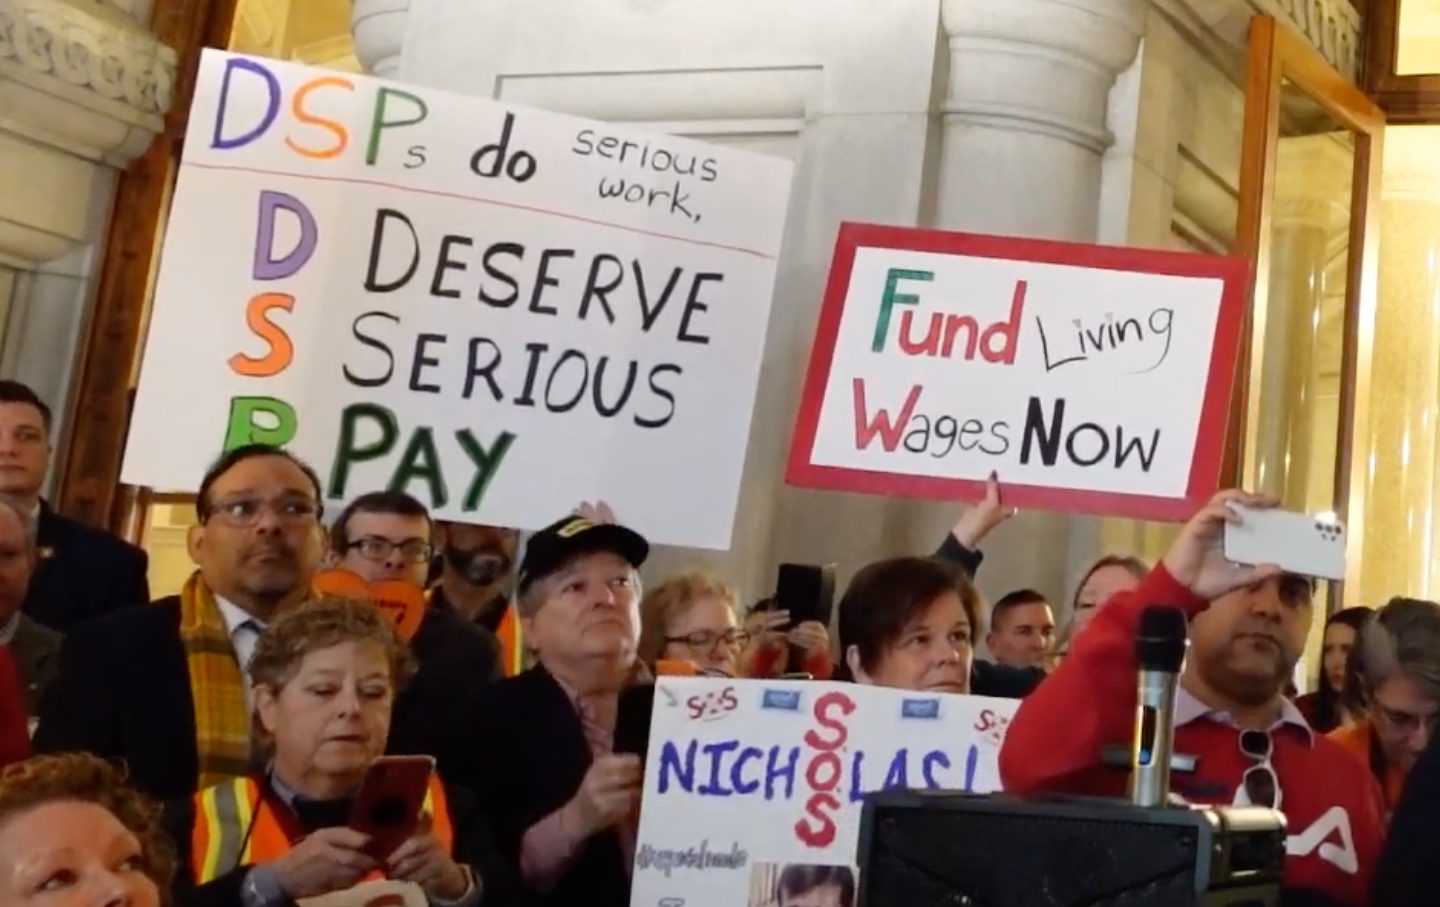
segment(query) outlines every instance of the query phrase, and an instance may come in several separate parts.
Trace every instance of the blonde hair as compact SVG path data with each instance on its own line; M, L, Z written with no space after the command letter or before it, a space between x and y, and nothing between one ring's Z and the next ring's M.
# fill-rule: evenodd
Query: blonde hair
M323 597L303 604L285 613L269 626L260 637L249 665L253 685L267 687L276 693L297 674L305 655L348 642L371 642L381 647L390 666L393 687L398 692L414 675L416 663L407 645L400 640L392 624L373 606L366 602L336 597Z
M714 575L702 572L692 572L668 579L645 594L640 605L641 629L637 652L640 661L652 668L665 649L667 628L670 622L702 598L711 597L721 598L733 612L738 608L738 595L733 587Z

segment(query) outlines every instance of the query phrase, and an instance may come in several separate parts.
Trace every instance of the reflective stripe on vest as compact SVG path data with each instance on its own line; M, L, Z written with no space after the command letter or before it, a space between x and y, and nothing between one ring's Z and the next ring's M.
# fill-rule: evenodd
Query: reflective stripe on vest
M506 677L514 677L524 671L524 646L516 607L512 602L507 608L497 629L496 636L501 648L503 663L503 672Z
M262 798L259 784L250 778L238 778L210 788L196 795L196 817L192 840L192 867L196 885L205 884L231 872L240 866L265 864L288 854L293 847L268 801ZM432 816L432 832L447 852L453 853L454 833L443 786L437 776L432 772L422 810Z
M198 795L196 823L193 845L193 860L197 884L208 882L248 862L251 843L248 838L259 797L259 786L247 778L235 778L207 789Z

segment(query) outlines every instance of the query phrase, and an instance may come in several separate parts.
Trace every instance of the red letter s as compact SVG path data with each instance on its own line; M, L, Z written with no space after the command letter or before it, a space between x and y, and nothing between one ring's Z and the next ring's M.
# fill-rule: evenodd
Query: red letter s
M815 794L807 801L806 812L816 821L813 825L804 817L794 825L795 834L802 843L813 848L826 848L835 840L836 828L834 820L824 811L827 807L832 812L840 807L839 801L831 794Z
M848 731L844 724L829 714L833 705L845 716L852 714L856 708L854 701L842 692L836 691L825 694L817 700L813 712L817 722L823 727L836 733L833 742L828 742L814 729L807 731L804 737L806 744L815 749L831 750L841 748L848 736Z

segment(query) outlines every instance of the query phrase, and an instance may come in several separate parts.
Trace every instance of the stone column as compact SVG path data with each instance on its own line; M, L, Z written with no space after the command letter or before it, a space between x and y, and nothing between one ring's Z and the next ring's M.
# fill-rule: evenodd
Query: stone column
M1440 215L1440 176L1435 169L1436 137L1429 126L1392 129L1386 134L1380 224L1379 298L1371 379L1369 439L1358 439L1356 455L1369 457L1365 529L1359 602L1377 607L1394 594L1431 598L1440 592L1440 552L1435 551L1435 508L1440 505L1440 483L1437 479L1437 404L1440 400Z
M1146 7L1144 0L945 0L942 7L942 72L948 72L943 100L938 174L930 223L936 228L1093 242L1097 236L1103 154L1113 140L1107 128L1107 104L1117 75L1127 69L1137 53ZM1055 593L1069 589L1079 563L1090 559L1098 545L1098 520L1021 513L990 545L981 585L991 594L1027 585ZM927 550L939 540L957 514L954 505L898 505L892 515L895 530L905 534L912 550Z
M410 0L353 0L351 19L356 55L366 72L382 77L393 78L397 75L401 60L405 30L405 22L409 12Z
M1280 496L1288 507L1310 511L1326 511L1334 508L1334 469L1339 423L1338 400L1347 270L1354 154L1352 146L1333 134L1282 138L1278 151L1265 334L1260 340L1259 418L1249 427L1254 462L1246 484Z
M59 414L56 449L63 449L68 391L93 296L93 279L101 256L118 172L143 153L163 127L175 80L176 54L139 23L148 17L150 0L0 0L0 299L4 312L4 355L0 357L0 374L31 383Z

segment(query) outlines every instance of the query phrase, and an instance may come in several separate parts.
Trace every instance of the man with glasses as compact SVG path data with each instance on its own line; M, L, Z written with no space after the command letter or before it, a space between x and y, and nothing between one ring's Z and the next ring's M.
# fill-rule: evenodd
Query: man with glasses
M1102 753L1118 744L1128 749L1133 732L1137 693L1135 641L1142 613L1151 605L1182 607L1190 620L1190 649L1176 698L1175 751L1195 757L1194 771L1172 773L1172 791L1194 803L1263 805L1281 810L1288 820L1286 887L1339 905L1365 905L1383 837L1384 820L1380 791L1363 763L1335 742L1315 734L1283 691L1302 652L1312 617L1312 582L1268 567L1241 566L1226 561L1221 551L1225 524L1241 520L1231 504L1273 508L1275 501L1231 490L1218 495L1183 528L1166 556L1134 592L1117 595L1077 638L1067 659L1021 706L1008 729L999 764L1006 791L1024 793L1043 791L1123 795L1126 773L1106 766Z
M410 644L419 670L397 700L389 737L390 752L435 755L446 768L454 750L454 736L467 731L458 709L483 686L501 678L498 644L492 634L453 611L428 607ZM330 534L332 564L355 573L367 581L404 580L423 588L433 553L431 542L433 525L425 506L401 490L368 493L351 502L335 521Z
M249 770L252 756L250 686L245 670L262 630L282 608L304 599L324 550L320 482L313 470L288 452L254 444L225 453L203 477L196 500L198 523L188 531L188 550L197 567L180 594L104 617L72 631L62 645L60 672L41 705L35 748L43 752L83 750L126 763L131 781L159 800L178 799Z

